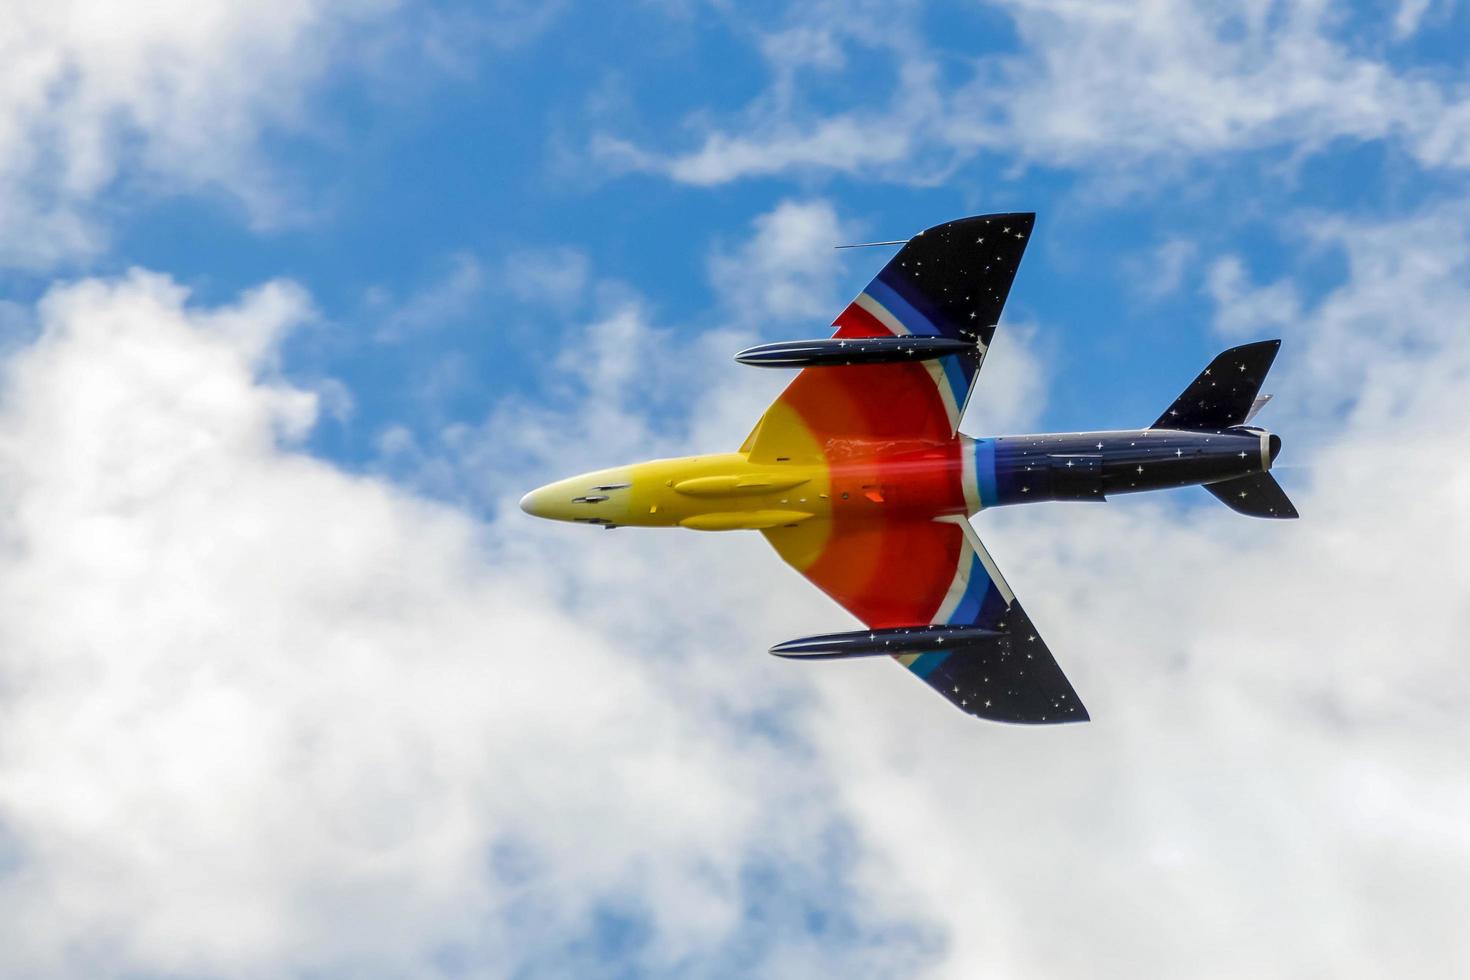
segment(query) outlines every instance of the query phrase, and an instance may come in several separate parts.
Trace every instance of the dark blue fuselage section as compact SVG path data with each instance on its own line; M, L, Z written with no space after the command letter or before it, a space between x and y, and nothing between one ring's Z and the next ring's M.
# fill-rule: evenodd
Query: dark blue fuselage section
M965 473L966 493L975 509L1044 500L1102 500L1111 495L1191 485L1216 483L1268 470L1279 442L1256 428L1233 427L1228 429L1201 431L1153 429L1011 436L968 440Z

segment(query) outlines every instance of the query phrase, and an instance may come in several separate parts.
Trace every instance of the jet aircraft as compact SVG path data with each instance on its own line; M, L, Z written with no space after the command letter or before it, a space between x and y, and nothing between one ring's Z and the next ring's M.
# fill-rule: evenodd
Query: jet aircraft
M1225 350L1145 429L972 438L957 432L1032 230L1033 213L969 216L931 228L910 239L836 320L832 338L758 345L735 355L742 364L801 369L736 452L651 461L589 473L537 488L520 501L523 510L538 517L596 525L681 527L705 531L757 530L784 560L864 623L866 629L789 640L770 649L778 656L817 659L889 655L969 715L1001 722L1043 724L1087 721L1090 715L968 520L984 508L1041 501L1103 501L1110 496L1198 484L1236 512L1263 518L1295 518L1297 512L1269 471L1282 445L1279 437L1248 423L1269 397L1258 392L1281 342L1265 340Z

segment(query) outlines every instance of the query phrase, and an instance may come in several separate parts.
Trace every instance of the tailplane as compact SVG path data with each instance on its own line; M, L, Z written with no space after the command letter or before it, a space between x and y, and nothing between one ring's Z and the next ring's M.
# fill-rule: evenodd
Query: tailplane
M1260 394L1261 387L1282 343L1278 339L1237 346L1218 354L1150 428L1157 429L1188 430L1225 430L1246 425L1272 397ZM1269 471L1282 445L1278 436L1253 428L1245 430L1259 435L1262 440L1262 471L1206 485L1205 489L1227 506L1239 513L1261 518L1292 519L1299 516L1293 504Z
M1280 340L1270 340L1234 347L1219 354L1160 417L1150 428L1184 430L1221 429L1244 424L1263 402L1256 398L1280 346Z
M1300 515L1281 487L1270 473L1262 472L1213 484L1207 484L1203 487L1232 510L1249 516L1279 519L1294 519Z

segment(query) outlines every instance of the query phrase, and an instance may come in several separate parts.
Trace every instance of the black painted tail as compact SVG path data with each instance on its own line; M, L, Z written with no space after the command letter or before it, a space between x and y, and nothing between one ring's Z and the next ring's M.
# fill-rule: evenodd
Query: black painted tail
M1243 424L1249 416L1262 384L1280 346L1280 340L1270 340L1234 347L1218 355L1151 427L1157 429L1221 429Z
M1293 519L1299 516L1294 506L1270 472L1262 472L1214 484L1206 484L1204 488L1234 511L1254 517L1282 519Z

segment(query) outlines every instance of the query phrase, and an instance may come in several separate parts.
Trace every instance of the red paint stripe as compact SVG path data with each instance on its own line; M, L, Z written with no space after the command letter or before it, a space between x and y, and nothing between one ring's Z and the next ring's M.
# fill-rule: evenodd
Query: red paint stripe
M902 440L906 442L944 444L952 440L950 421L932 379L922 364L893 364L885 365L807 368L796 378L780 398L799 414L820 443L832 439Z
M963 533L954 523L931 521L932 514L964 512L960 447L932 377L922 364L804 369L780 397L798 415L822 447L833 472L833 528L823 552L804 572L807 578L869 626L879 628L931 622L954 577L963 549ZM865 310L853 303L836 319L838 337L890 336L890 331ZM851 492L850 509L839 503L840 488ZM868 490L875 490L883 502L869 500Z
M839 328L833 336L847 338L878 337L893 336L892 332L868 311L854 302L847 307L837 318L833 324Z
M930 623L951 584L961 555L962 537L960 529L951 523L919 520L899 523L870 522L865 525L842 521L826 550L806 572L806 576L870 627L877 628Z

